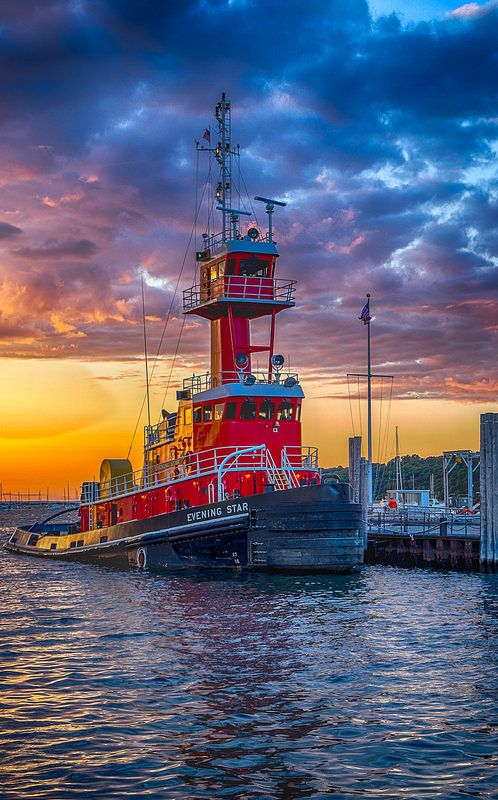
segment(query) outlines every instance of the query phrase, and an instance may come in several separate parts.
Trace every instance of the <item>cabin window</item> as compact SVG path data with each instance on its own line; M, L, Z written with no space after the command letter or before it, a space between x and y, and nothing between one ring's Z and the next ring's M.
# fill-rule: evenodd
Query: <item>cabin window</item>
M226 274L229 275L233 275L234 273L235 265L235 261L236 261L235 257L230 257L227 259L226 266Z
M108 536L106 535L104 535L100 537L100 543L106 543L108 540Z
M184 421L185 425L190 425L192 422L192 409L190 406L185 408L184 413Z
M84 540L78 540L76 544L77 547L82 547L84 544Z
M204 422L210 422L212 421L212 417L213 411L212 405L206 405L203 410L204 412L203 416Z
M256 403L253 399L248 399L243 401L241 405L241 413L240 418L244 420L252 420L256 418Z
M267 277L268 263L266 260L261 260L255 255L252 259L245 258L240 260L240 275L255 277Z
M71 543L70 541L70 547L71 549L76 547L76 541L72 541Z
M194 423L200 423L202 420L202 407L198 407L194 409L193 419Z
M275 410L275 403L265 398L260 404L259 413L259 419L268 420L273 419Z
M50 548L52 550L58 549L57 548L57 543L51 543Z
M214 409L215 413L214 416L215 420L221 420L223 416L224 404L225 403L216 403Z
M225 415L225 419L228 420L232 420L236 419L237 409L237 403L235 402L229 402L226 404Z
M292 403L288 400L283 400L278 407L277 419L283 421L288 420L292 420L293 416L293 407Z

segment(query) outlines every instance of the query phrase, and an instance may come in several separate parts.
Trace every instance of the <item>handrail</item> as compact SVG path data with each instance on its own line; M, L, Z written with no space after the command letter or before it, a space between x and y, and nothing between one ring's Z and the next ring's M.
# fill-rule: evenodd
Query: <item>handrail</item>
M198 375L191 376L183 380L183 391L190 390L193 395L221 385L230 384L243 384L249 387L254 384L263 385L279 385L289 388L299 383L299 377L297 373L292 373L288 372L284 373L275 372L270 376L267 371L257 371L245 372L241 370L239 371L225 371L217 373L212 373L208 372ZM246 383L248 374L253 376L255 380L250 383Z
M184 290L183 295L183 309L187 311L213 300L240 300L294 303L296 280L276 279L259 276L242 275L230 276L225 275L214 279L196 284Z
M318 448L311 446L300 446L287 445L282 448L282 464L286 468L294 470L305 469L318 469Z
M224 468L231 458L235 457L237 461L241 455L252 453L255 453L259 451L266 450L266 445L263 444L247 448L244 448L239 451L230 453L223 459L218 468L217 490L218 498L218 502L224 501L224 493L222 483L222 478L225 473Z
M210 251L213 256L220 250L225 248L227 243L222 232L206 236L203 242L203 247L205 251ZM274 244L276 243L270 239L268 232L264 234L260 234L257 240L258 243L267 243L271 242ZM229 239L228 242L233 241L239 241L243 240L243 237L239 235L234 239Z
M215 474L221 480L224 474L235 469L257 471L266 471L279 489L290 488L298 485L294 471L314 469L317 462L317 448L295 447L283 448L280 467L275 464L270 452L264 444L256 446L239 448L231 446L213 448L195 453L186 454L176 459L158 464L148 464L143 468L106 482L89 484L85 487L82 496L83 504L92 507L96 504L131 496L152 489L173 487L184 481ZM225 468L231 459L236 459L236 467ZM254 458L255 453L260 453L260 457L255 463Z

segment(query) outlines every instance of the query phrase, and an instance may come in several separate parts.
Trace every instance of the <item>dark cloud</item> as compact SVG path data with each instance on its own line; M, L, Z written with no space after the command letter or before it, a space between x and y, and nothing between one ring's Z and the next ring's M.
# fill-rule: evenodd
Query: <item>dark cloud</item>
M22 233L22 229L5 222L0 221L0 239L6 238L18 235Z
M37 248L28 247L16 249L13 252L16 256L32 260L48 259L77 258L90 258L97 252L97 248L94 242L84 239L79 240L50 244Z

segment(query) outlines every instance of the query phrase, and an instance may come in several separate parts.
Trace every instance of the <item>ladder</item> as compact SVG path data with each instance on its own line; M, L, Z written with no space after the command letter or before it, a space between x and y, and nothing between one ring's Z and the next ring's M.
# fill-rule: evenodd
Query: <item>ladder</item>
M280 468L277 467L269 450L266 450L266 466L269 478L274 485L275 490L286 490L291 488L295 488L298 486L298 482L292 470L284 467Z

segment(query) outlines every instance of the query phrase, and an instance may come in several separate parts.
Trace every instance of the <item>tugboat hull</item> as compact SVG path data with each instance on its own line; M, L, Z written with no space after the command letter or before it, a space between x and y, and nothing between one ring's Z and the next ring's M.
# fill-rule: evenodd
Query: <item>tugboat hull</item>
M351 503L345 495L348 487L319 485L243 497L124 523L84 533L62 534L56 536L39 531L17 529L5 546L9 551L41 556L149 569L222 568L298 572L318 571L338 573L356 570L363 561L363 544L360 532L361 510L359 505Z

